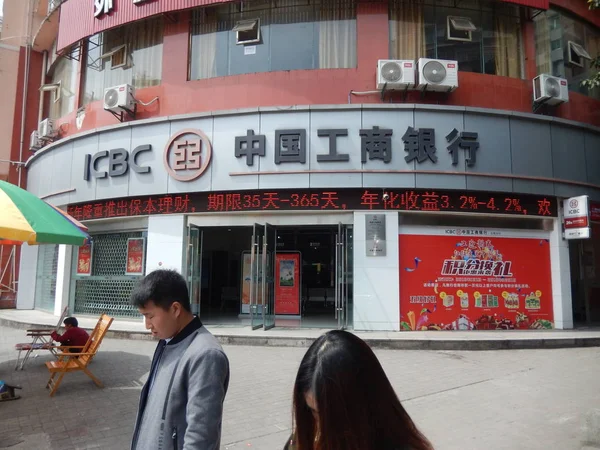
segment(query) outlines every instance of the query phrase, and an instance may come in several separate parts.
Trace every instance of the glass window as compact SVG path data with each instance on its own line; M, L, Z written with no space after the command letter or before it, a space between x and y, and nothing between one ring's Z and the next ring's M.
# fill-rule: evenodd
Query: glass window
M591 90L581 85L582 81L590 77L594 69L590 67L588 56L594 58L600 54L600 30L580 20L556 10L549 10L539 14L534 18L535 30L536 58L537 74L545 73L566 78L568 83L569 89L595 98L600 99L600 88Z
M102 99L105 88L126 83L132 85L136 88L141 88L159 85L161 81L162 66L163 22L162 16L152 19L131 24L101 33L90 37L85 44L87 54L82 95L82 104Z
M459 70L520 78L522 74L521 29L518 7L494 2L467 0L460 2L460 8L455 8L455 1L443 0L433 3L420 0L397 0L390 3L390 58L416 60L422 57L445 59L458 61Z
M63 57L59 57L55 62L51 69L51 83L60 83L60 87L55 91L51 91L46 94L46 98L49 102L49 118L56 119L65 116L75 110L76 103L75 94L77 86L78 63L75 59Z
M259 72L327 68L356 68L356 6L354 0L258 0L258 1L197 9L192 14L189 75L191 80Z

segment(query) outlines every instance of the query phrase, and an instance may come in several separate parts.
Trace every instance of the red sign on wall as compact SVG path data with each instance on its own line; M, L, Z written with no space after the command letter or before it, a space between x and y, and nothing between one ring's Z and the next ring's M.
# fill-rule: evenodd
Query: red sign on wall
M300 276L301 260L300 253L277 253L275 265L275 314L287 314L296 315L300 314L300 296L301 280Z
M129 238L127 244L126 275L143 275L144 263L145 238Z
M79 247L78 254L76 272L77 276L90 276L92 272L92 261L93 251L92 242Z
M549 241L545 239L502 237L494 237L482 235L464 236L430 235L406 235L399 235L400 267L400 310L401 330L539 329L544 328L553 328L553 314Z

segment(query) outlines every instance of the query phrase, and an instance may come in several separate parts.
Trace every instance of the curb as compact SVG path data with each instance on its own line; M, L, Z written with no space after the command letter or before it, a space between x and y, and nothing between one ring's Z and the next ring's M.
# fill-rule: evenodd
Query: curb
M451 339L392 339L370 338L363 335L360 337L373 348L393 350L470 351L533 349L548 349L571 348L600 347L600 337L553 337L527 339L519 338L512 339L508 337L500 339L471 339L467 340ZM259 346L290 347L309 347L316 338L295 336L233 335L217 332L213 328L212 333L222 345ZM109 331L105 337L115 339L124 339L155 341L150 333L134 331ZM17 329L40 328L40 324L32 324L0 318L0 326Z

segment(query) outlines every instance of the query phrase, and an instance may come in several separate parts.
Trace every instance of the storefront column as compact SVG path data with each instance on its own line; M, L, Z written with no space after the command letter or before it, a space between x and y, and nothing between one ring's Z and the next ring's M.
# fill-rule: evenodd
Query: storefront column
M398 212L381 212L373 211L369 214L380 214L385 216L386 230L386 256L366 256L366 213L360 212L354 212L354 236L353 240L354 264L354 312L353 321L355 330L400 331L399 290Z
M57 272L56 289L55 293L54 314L56 316L60 316L65 306L67 306L69 302L69 290L71 279L71 267L73 251L73 246L67 245L59 245L58 251Z
M185 251L184 253L186 235L185 230L185 215L170 215L168 216L150 216L148 220L148 236L146 266L146 274L158 269L172 269L183 274L185 265Z
M571 278L569 252L568 241L563 239L562 226L562 220L559 216L554 222L553 230L550 235L550 251L552 282L554 323L556 329L573 329L573 324L572 298L571 289ZM563 213L559 210L559 214Z
M35 305L36 281L38 253L38 246L30 246L26 244L23 244L21 250L21 256L19 268L19 281L17 289L17 309L34 309Z

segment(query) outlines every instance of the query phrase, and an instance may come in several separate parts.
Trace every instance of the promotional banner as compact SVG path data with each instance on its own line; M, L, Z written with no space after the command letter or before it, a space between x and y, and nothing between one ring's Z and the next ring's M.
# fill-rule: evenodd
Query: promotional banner
M400 310L401 330L448 330L545 329L553 328L553 307L552 303L550 253L548 239L504 237L492 236L481 230L469 230L467 235L425 235L403 234L399 235L400 267Z
M76 271L76 276L90 276L92 272L92 264L93 246L92 242L79 247L78 252L77 264Z
M129 238L127 244L127 253L126 268L125 275L143 275L144 264L144 260L145 238Z
M277 253L275 265L275 314L285 314L300 315L300 310L301 281L300 276L301 259L300 253Z

